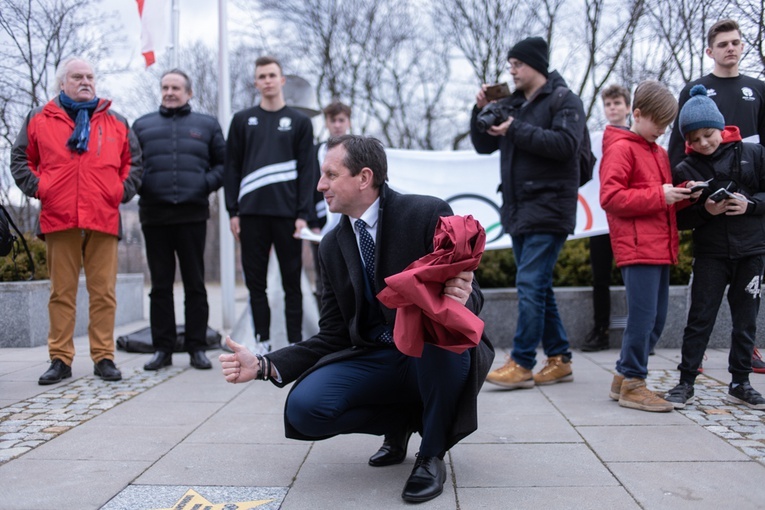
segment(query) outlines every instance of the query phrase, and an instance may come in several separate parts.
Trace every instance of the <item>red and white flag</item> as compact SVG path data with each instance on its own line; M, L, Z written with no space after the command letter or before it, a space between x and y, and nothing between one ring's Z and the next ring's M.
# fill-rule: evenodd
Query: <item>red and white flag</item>
M138 5L138 10L141 21L141 33L142 53L145 59L147 68L155 63L155 52L163 48L169 40L170 24L171 19L169 10L170 4L170 0L136 0Z

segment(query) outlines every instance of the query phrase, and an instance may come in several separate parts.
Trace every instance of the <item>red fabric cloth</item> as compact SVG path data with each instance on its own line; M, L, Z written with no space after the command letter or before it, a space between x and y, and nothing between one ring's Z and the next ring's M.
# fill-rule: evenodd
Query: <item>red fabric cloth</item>
M485 245L486 237L484 229L471 215L440 217L433 239L434 251L411 264L401 272L385 279L387 286L376 296L386 307L398 309L393 334L395 343L400 352L415 357L421 357L425 341L459 354L480 343L484 328L484 322L464 305L443 294L444 283L464 271L473 271L478 267Z

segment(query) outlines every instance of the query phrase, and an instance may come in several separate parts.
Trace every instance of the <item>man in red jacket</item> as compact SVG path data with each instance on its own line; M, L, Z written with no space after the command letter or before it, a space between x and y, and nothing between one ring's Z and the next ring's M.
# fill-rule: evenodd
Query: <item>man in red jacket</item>
M119 204L130 200L138 188L142 168L140 147L126 120L109 109L112 102L96 97L94 70L89 63L79 58L71 58L64 61L55 72L60 94L47 104L30 111L12 148L11 170L16 183L23 192L41 201L39 233L46 243L51 285L49 307L50 326L48 340L51 365L38 381L40 385L53 384L71 376L71 365L74 355L73 337L76 312L76 298L80 270L84 267L90 301L89 334L91 358L94 362L94 374L108 381L121 381L121 374L114 364L114 341L113 334L116 303L117 242L120 229Z

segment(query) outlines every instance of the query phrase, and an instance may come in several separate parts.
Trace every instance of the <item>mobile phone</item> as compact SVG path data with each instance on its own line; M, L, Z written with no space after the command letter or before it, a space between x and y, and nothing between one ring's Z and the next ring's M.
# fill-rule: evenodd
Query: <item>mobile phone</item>
M731 198L736 198L734 195L724 188L720 188L709 196L709 199L715 202L719 202L726 199Z
M499 83L492 85L488 86L485 91L485 96L488 101L492 101L508 97L512 94L511 93L508 85L505 81L505 83Z
M712 179L702 182L698 183L690 188L690 193L694 193L700 190L705 189L709 187L709 184Z

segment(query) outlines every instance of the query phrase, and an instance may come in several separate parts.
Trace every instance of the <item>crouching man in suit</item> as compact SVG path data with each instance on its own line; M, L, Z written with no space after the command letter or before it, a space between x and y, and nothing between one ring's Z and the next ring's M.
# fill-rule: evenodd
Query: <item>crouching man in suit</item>
M286 437L313 441L341 434L362 433L386 436L381 449L368 460L374 468L404 462L410 435L419 430L422 439L412 473L404 486L402 498L409 502L425 502L440 495L447 475L443 459L446 451L477 428L477 395L494 358L493 348L485 336L477 346L458 354L427 343L420 359L399 353L392 339L396 312L383 306L374 296L385 287L384 279L405 269L410 263L433 251L433 237L439 217L453 214L448 204L434 197L398 194L387 186L387 160L382 144L374 138L348 135L329 139L318 190L323 193L331 212L343 214L338 226L327 234L319 245L323 288L319 333L311 338L260 357L228 339L234 353L219 356L226 381L237 384L255 379L269 380L280 387L295 381L285 404ZM477 315L484 299L470 272L464 272L444 283L443 294L462 303Z

